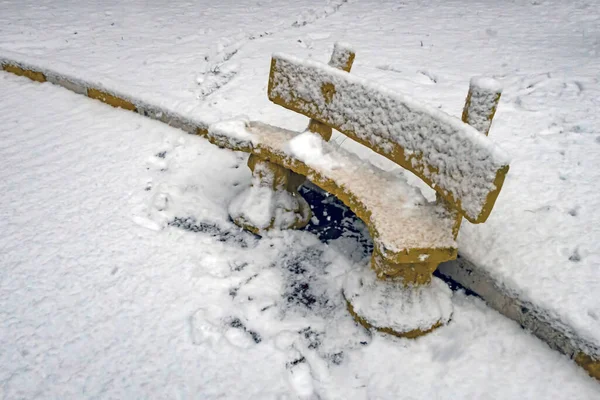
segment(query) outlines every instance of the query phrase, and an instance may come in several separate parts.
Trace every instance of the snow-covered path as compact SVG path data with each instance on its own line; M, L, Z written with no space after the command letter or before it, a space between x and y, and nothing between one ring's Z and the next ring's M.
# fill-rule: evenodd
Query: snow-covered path
M202 139L46 84L39 84L1 72L0 89L3 95L0 110L0 189L3 195L0 224L0 398L255 398L499 398L598 398L600 387L577 366L477 300L456 292L453 323L415 342L369 334L353 323L339 297L339 285L347 269L368 267L355 238L343 237L326 245L307 232L284 232L259 240L236 229L227 219L226 203L248 180L243 156L215 148Z

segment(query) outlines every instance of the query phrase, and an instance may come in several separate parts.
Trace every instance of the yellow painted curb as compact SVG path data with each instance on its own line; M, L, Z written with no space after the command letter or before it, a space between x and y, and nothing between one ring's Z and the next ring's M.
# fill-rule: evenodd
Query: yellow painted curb
M136 112L136 106L132 103L126 100L105 92L99 90L94 88L88 88L87 93L88 97L90 98L99 100L111 106L121 108L132 111Z
M587 371L590 376L600 381L600 359L595 359L588 355L583 352L579 352L579 353L575 355L574 360L577 364Z
M14 74L19 76L23 76L28 78L34 81L41 82L46 82L46 78L44 74L40 72L22 68L18 66L9 64L3 64L3 70Z

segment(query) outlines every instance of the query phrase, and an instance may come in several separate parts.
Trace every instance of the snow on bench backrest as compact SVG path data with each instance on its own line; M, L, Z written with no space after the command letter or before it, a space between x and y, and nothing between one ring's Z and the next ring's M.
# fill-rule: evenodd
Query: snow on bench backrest
M470 222L479 223L486 221L499 193L508 169L508 158L492 141L474 128L441 111L350 74L317 62L302 60L288 55L274 54L272 60L268 91L269 99L277 104L320 121L336 129L416 174L459 210Z

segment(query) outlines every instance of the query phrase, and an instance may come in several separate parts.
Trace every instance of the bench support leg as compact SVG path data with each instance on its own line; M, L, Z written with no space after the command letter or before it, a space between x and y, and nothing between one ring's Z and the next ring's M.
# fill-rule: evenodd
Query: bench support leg
M451 291L443 281L431 276L439 264L438 262L408 263L403 264L390 262L375 246L372 256L371 267L374 271L352 271L344 283L343 293L350 313L356 321L368 329L373 329L400 337L416 338L448 323L452 315Z
M500 84L493 79L475 78L471 80L468 94L463 108L462 121L474 127L483 134L487 136L491 127L492 122L498 106L502 91ZM443 206L450 212L456 213L453 232L456 239L462 220L462 216L454 211L456 207L447 201L438 193L436 193L437 203Z
M280 166L251 155L248 160L248 165L252 172L251 186L239 194L229 206L229 214L233 221L239 226L256 234L271 229L299 229L307 225L312 215L310 207L304 198L297 191L299 185L290 178L290 171Z
M349 273L344 283L343 294L348 310L355 320L366 328L405 338L416 338L426 334L448 323L452 317L453 307L451 299L452 293L449 287L441 280L428 274L417 272L421 269L435 270L437 263L432 263L424 266L412 264L395 264L397 276L393 276L380 271L376 274L365 268L360 268ZM414 283L405 280L403 276L413 279Z
M378 278L382 280L398 280L403 282L406 286L413 285L425 285L430 283L433 273L439 264L438 262L429 263L425 262L419 263L394 263L388 260L375 248L372 255L371 267L375 272Z
M311 215L310 207L298 192L298 188L306 181L305 177L283 168L278 165L261 159L251 153L248 164L253 173L251 187L239 194L229 207L229 214L233 221L241 227L254 233L274 229L300 229L307 225ZM349 72L354 61L355 53L346 46L336 42L329 64L334 67ZM331 127L311 119L307 130L317 133L328 141L333 133Z

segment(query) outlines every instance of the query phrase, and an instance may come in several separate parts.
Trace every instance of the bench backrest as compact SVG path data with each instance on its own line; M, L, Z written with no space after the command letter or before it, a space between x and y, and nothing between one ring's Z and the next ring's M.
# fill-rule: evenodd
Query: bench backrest
M480 223L485 221L492 209L508 171L508 158L491 140L466 123L439 110L335 68L319 63L276 53L272 59L268 90L269 99L275 103L319 121L332 127L414 173L435 190L472 223Z

